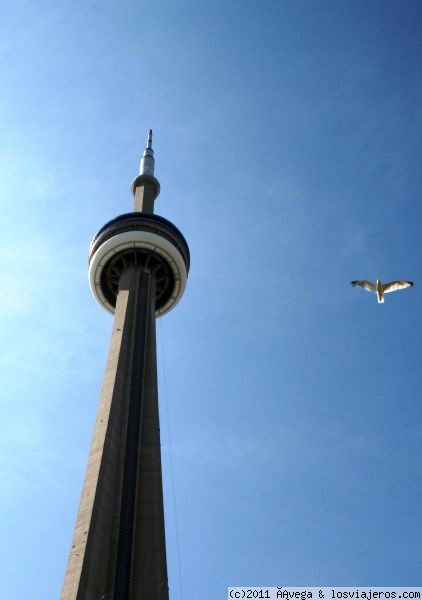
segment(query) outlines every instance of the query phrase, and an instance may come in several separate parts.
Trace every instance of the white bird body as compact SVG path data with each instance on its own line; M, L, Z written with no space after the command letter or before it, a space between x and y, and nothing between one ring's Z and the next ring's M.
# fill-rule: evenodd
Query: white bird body
M416 282L408 281L398 280L383 284L380 279L376 279L376 284L370 282L366 280L360 280L352 281L351 284L356 287L357 286L368 291L375 292L377 295L378 303L384 303L384 294L414 286Z

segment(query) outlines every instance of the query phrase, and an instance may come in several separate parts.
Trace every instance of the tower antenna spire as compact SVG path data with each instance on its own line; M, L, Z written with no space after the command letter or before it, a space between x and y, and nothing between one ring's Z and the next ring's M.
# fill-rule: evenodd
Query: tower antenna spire
M154 152L152 148L152 129L150 129L148 134L147 141L140 163L140 169L139 174L132 183L132 192L135 198L134 209L136 211L152 214L154 211L154 202L160 192L160 185L154 174L155 161L154 156Z
M147 144L142 156L140 164L140 175L147 175L154 176L154 167L155 165L154 152L152 148L152 129L150 129L147 140Z

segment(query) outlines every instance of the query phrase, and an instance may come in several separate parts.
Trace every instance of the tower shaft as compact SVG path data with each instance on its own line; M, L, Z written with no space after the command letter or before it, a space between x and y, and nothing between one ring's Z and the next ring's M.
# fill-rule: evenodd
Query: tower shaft
M155 324L155 309L156 287L155 275L145 266L137 265L136 261L121 272L112 337L83 490L62 593L60 600L168 600L168 592L164 522L157 382Z
M190 264L189 248L182 234L172 223L154 213L154 202L160 191L160 184L154 176L154 161L151 129L141 161L139 174L132 183L132 191L135 198L134 212L123 214L106 223L92 240L89 251L89 283L94 296L102 306L115 315L110 348L78 514L62 592L61 600L169 600L168 588L164 520L157 382L155 318L168 312L177 304L184 292Z
M134 195L134 211L138 211L149 214L154 214L154 203L156 196L156 188L152 182L147 181L147 177L144 177L143 185L137 185Z

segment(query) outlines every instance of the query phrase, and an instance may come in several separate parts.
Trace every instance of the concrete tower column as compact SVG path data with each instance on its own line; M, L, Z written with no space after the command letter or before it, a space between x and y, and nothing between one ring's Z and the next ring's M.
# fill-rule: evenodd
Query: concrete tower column
M62 593L61 600L167 600L168 596L157 385L155 318L171 309L183 294L189 266L189 249L183 237L171 222L152 214L155 191L147 190L149 201L147 213L141 210L123 215L106 224L93 240L90 250L90 285L99 303L115 314L110 348L78 514ZM140 176L134 181L135 208L137 190L152 181L143 181L142 177L155 179L152 173L142 172L151 166L150 154L143 155ZM146 150L152 152L150 131Z

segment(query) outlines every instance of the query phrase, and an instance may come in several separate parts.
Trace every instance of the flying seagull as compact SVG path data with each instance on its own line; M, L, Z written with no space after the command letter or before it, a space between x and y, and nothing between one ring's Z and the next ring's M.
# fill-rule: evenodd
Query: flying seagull
M411 281L394 281L387 283L383 284L381 280L377 279L375 284L365 280L360 280L352 281L351 284L356 287L357 286L362 288L368 291L375 292L378 298L378 303L384 303L383 294L411 287L415 285L415 282Z

